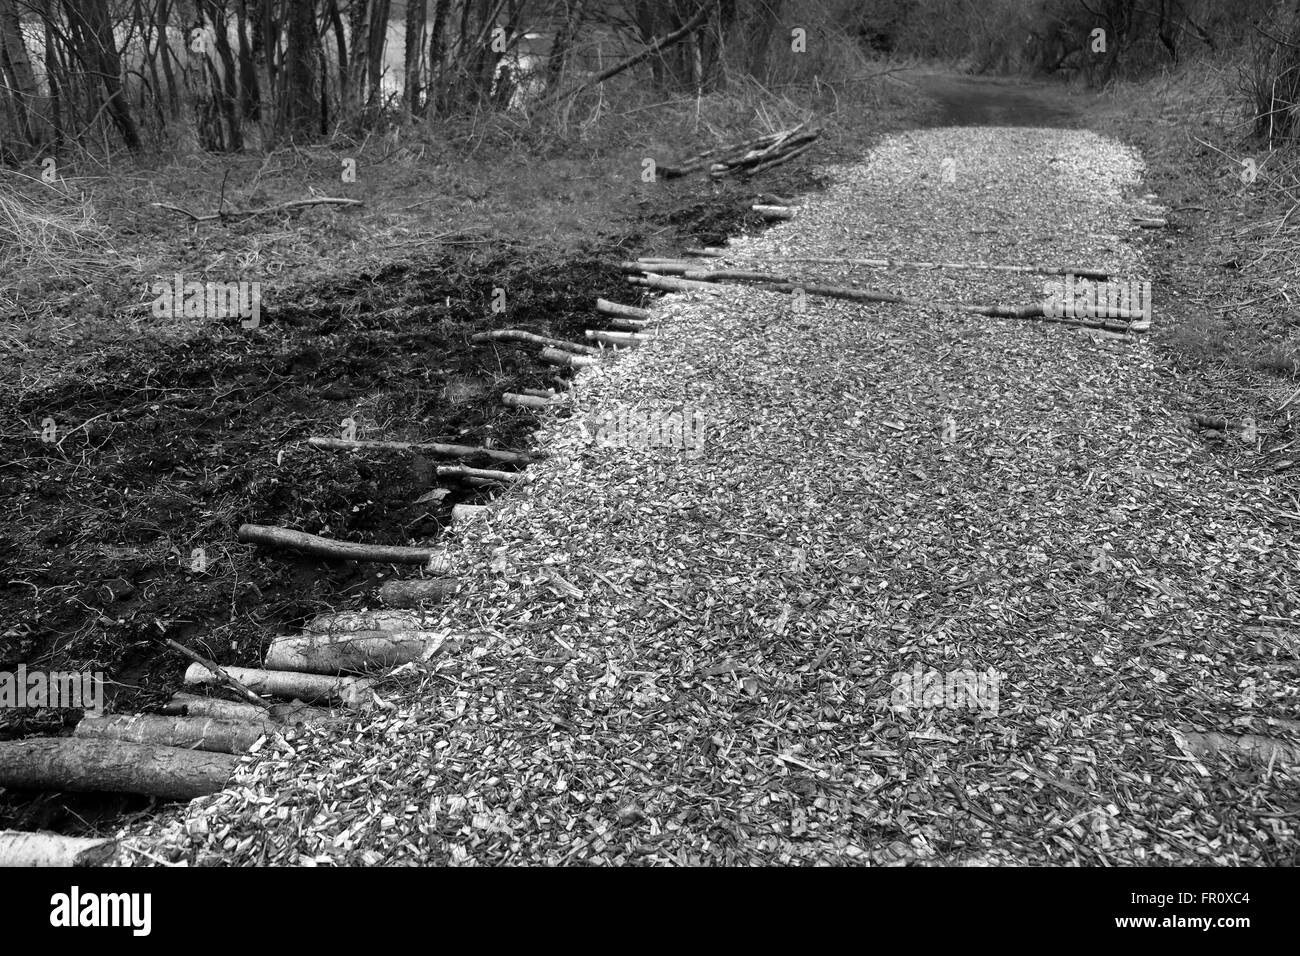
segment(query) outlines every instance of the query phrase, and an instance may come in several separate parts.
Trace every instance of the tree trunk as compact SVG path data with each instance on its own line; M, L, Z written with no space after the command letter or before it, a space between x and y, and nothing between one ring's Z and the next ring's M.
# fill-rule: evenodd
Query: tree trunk
M548 90L558 89L562 80L567 60L580 31L583 19L586 13L587 0L565 0L565 15L560 27L555 35L547 62L546 83Z
M23 38L18 9L14 0L0 0L0 64L3 68L0 72L7 77L11 93L15 101L19 131L28 144L34 147L41 145L45 138L45 127L38 104L40 99L39 90Z
M74 737L82 739L112 740L227 754L245 753L262 735L279 730L273 721L263 719L251 721L220 720L196 716L170 716L142 714L85 717L75 726Z
M227 671L238 681L258 693L313 702L321 701L340 702L348 706L358 706L364 701L371 684L368 679L347 677L335 678L319 674L236 667L227 667ZM221 684L220 680L205 667L197 663L192 665L185 671L184 682L192 686L211 686Z
M238 757L161 746L70 738L43 738L0 743L0 786L24 790L49 790L136 793L168 799L186 800L216 792L224 787L238 764Z
M265 667L272 670L289 670L316 674L365 673L425 659L437 652L446 639L444 634L428 631L358 631L344 633L285 635L274 638L266 654Z
M121 66L106 0L64 0L64 8L71 26L78 57L102 87L105 109L120 133L126 146L133 152L138 152L142 146L137 128L122 86Z
M53 833L11 831L0 831L0 867L54 867L101 866L109 862L117 853L117 844L113 839L71 837Z
M409 119L420 113L421 89L421 57L423 53L427 12L425 0L408 0L405 21L404 50L404 78L402 100L403 112Z
M284 93L283 127L296 137L308 137L315 126L317 104L313 89L317 73L316 66L317 44L316 31L315 0L294 0L289 5Z
M424 110L432 108L435 113L439 110L443 94L443 62L447 19L449 14L451 0L436 0L434 17L430 33L428 63L429 86Z

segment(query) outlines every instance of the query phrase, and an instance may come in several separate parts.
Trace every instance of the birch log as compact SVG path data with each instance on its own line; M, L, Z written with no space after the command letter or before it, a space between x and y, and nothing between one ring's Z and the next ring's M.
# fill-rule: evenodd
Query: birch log
M480 456L507 463L525 465L533 461L534 455L478 446L440 443L368 440L348 440L323 437L312 437L307 439L307 444L318 448L336 450L390 450L405 451L433 457L473 457Z
M586 355L577 354L546 346L539 354L539 358L546 363L565 367L578 368L596 365L600 361L597 357L599 350L593 347L589 347L594 354Z
M377 545L340 541L280 527L245 524L238 528L238 541L271 547L294 550L313 555L332 559L390 563L426 564L434 552L433 548Z
M454 579L446 578L395 580L384 583L379 590L379 600L388 608L414 608L427 603L439 603L446 600L458 591L460 585Z
M373 681L363 678L341 677L336 678L319 674L236 667L229 667L228 671L256 692L288 699L299 699L312 702L335 701L351 707L358 707L364 702ZM188 667L183 681L189 686L212 686L217 678L198 664Z
M0 867L66 867L101 866L111 861L117 853L117 842L111 839L71 837L53 833L39 832L6 831L0 831Z
M285 635L274 638L266 654L265 665L270 670L290 670L315 674L364 673L385 669L405 663L427 659L435 654L446 640L445 634L431 631L359 631L347 633Z
M491 341L515 341L542 345L564 351L582 354L594 354L595 350L582 344L515 329L505 329L477 333L471 336L471 342L480 343Z
M276 732L277 724L269 720L223 720L194 716L174 716L139 714L85 717L75 726L74 737L85 739L111 740L231 754L246 752L263 734Z
M132 743L71 738L40 738L0 743L0 786L23 790L49 790L135 793L167 799L186 800L218 791L224 787L238 764L238 758L230 755ZM210 673L196 664L190 668L201 670L207 678L215 680Z
M596 304L597 311L603 314L625 318L645 321L649 321L653 318L651 312L645 309L621 304L598 298Z

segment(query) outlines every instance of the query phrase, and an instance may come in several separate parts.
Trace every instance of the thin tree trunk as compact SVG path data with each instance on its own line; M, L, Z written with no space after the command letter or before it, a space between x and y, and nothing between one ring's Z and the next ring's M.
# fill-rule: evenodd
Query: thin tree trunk
M315 0L294 0L289 6L284 92L285 110L283 119L285 128L296 136L307 136L315 125L316 107L313 86L316 76L315 60L317 51L315 7Z
M404 78L402 100L403 112L409 118L418 114L421 95L421 58L424 48L424 34L426 26L427 9L425 0L408 0L405 21L404 50Z
M30 146L39 146L46 138L38 107L39 91L21 31L19 12L14 0L0 0L0 60L4 65L11 87L10 92L14 98L20 133Z

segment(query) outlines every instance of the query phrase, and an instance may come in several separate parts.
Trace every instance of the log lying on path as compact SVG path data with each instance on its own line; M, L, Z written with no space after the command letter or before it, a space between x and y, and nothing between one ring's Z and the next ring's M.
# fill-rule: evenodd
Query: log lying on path
M563 403L562 399L558 397L544 397L515 393L504 393L502 397L502 403L507 406L524 408L539 409Z
M177 691L161 709L164 714L174 716L204 717L220 720L244 721L270 719L286 725L321 722L332 719L335 715L329 709L316 707L300 702L271 703L267 709L258 708L246 703L195 695Z
M453 526L461 526L481 516L485 516L488 511L488 506L482 505L457 504L452 507L452 520Z
M322 437L307 438L307 444L318 448L336 450L387 450L404 451L435 457L468 457L483 456L500 462L525 465L533 461L535 456L529 454L485 447L442 443L366 440L350 440Z
M334 540L311 534L279 527L244 524L238 530L238 541L270 547L288 549L331 559L392 563L425 564L434 552L433 548L362 544Z
M596 354L596 350L586 345L515 329L505 329L477 333L471 336L471 342L480 343L491 341L515 341L546 346L564 351L589 355Z
M388 608L413 608L428 603L441 603L457 592L459 585L454 579L446 578L395 580L386 582L379 590L379 600Z
M620 262L620 268L623 272L638 273L644 272L668 275L680 275L695 268L697 264L686 262L670 262L639 260L635 262L629 261Z
M67 867L102 866L112 861L117 854L118 846L115 840L104 838L80 838L45 832L28 832L5 830L0 832L0 868L17 867Z
M1135 217L1133 221L1139 228L1152 229L1158 229L1167 227L1167 221L1162 218L1141 218Z
M274 638L266 654L265 667L275 670L290 670L314 674L364 673L387 669L405 663L427 659L437 652L446 641L445 633L429 631L377 631L364 631L285 635Z
M763 282L782 283L795 283L796 279L792 276L741 270L702 270L694 269L682 274L682 278L687 280L711 282L716 281Z
M6 830L0 832L0 868L73 867L94 867L107 865L116 859L119 847L116 840L109 838L74 837L48 832L29 832Z
M454 479L479 479L490 483L511 484L519 481L525 476L519 472L508 472L496 470L474 468L462 466L437 466L436 473L439 478Z
M630 332L588 330L584 333L587 339L615 346L630 347L636 346L653 339L652 335Z
M40 738L0 743L0 788L133 793L168 799L186 800L216 792L224 787L237 767L239 758L231 755L115 741L71 738Z
M1146 331L1150 326L1150 319L1141 311L1117 309L1112 313L1102 310L1084 317L1070 317L1054 314L1049 302L1025 306L986 305L918 299L891 293L799 282L750 281L751 286L762 290L790 294L800 291L807 295L858 302L874 302L951 310L1001 318L1035 319L1064 324L1121 331ZM710 283L668 277L646 276L647 281L666 289L677 289L681 284L687 292L697 287L708 287ZM714 285L723 286L725 282L719 281Z
M612 329L633 331L642 330L651 326L651 322L647 320L642 320L613 317L608 320L608 324Z
M630 283L668 291L698 291L715 293L723 291L719 284L705 281L698 281L648 274L641 276L628 276L626 280Z
M766 205L762 204L753 204L751 210L770 220L793 220L797 214L797 209L791 207Z
M365 678L341 677L336 678L313 673L234 667L229 667L229 671L245 684L257 692L287 699L299 699L311 702L338 702L350 707L360 706L367 697L373 682ZM210 672L198 665L191 665L184 675L184 684L192 686L211 686L215 681Z
M879 268L910 268L921 269L995 271L1064 276L1070 275L1084 279L1106 281L1111 278L1111 272L1089 267L1062 267L1043 264L1010 264L975 262L932 262L903 260L892 258L782 257L782 262L799 262Z
M310 633L324 634L366 631L403 631L427 629L428 617L420 612L409 610L358 610L324 613L308 621L303 630Z
M162 642L210 672L216 680L236 693L251 706L264 710L268 705L257 694L241 683L229 671L210 659L169 638L162 638Z
M1300 744L1255 734L1236 735L1189 730L1182 733L1186 748L1189 752L1198 757L1218 755L1244 756L1265 762L1292 763L1300 762Z
M281 729L275 721L263 719L248 721L199 717L138 714L134 715L113 715L83 718L74 729L74 737L83 739L112 740L229 754L244 753L263 735Z
M596 365L599 361L600 350L589 346L583 347L589 349L592 354L579 354L550 347L543 348L539 354L539 358L546 363L565 367L578 368Z
M603 314L629 319L648 321L652 321L652 315L650 311L645 309L621 304L598 298L596 302L596 310Z
M692 247L684 250L685 254L697 257L716 258L722 258L728 254L727 250L714 247Z

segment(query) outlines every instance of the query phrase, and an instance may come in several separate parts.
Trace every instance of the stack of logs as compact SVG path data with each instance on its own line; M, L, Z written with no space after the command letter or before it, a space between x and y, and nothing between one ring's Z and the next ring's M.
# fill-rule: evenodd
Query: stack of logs
M223 789L241 759L264 736L296 734L304 725L319 725L342 718L367 703L373 681L369 674L409 662L422 661L458 645L441 632L429 630L422 614L413 611L385 610L335 613L314 618L302 634L277 636L270 642L262 668L221 667L194 662L185 673L184 682L191 690L227 685L246 699L235 701L178 691L159 714L83 716L71 736L0 742L0 787L21 789L131 793L169 800L187 800ZM0 831L0 866L100 865L116 857L113 841L68 837L56 834Z
M730 176L748 177L791 160L811 149L821 134L821 130L808 130L801 124L790 129L762 136L734 145L717 147L697 154L680 164L659 167L659 171L667 179L680 178L707 168L712 179L718 179Z

